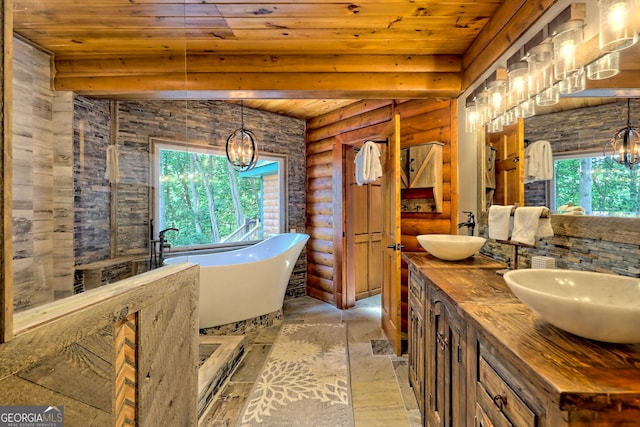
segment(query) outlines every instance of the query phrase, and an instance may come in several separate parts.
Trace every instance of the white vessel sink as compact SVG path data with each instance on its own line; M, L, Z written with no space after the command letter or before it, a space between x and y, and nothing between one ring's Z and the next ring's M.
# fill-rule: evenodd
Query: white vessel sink
M517 298L539 315L542 319L563 330L585 338L612 343L640 343L640 279L611 274L555 269L524 269L510 271L504 274L504 279Z
M480 250L486 241L484 237L461 235L433 234L417 235L418 242L425 250L436 257L444 260L451 261L461 260L471 256Z

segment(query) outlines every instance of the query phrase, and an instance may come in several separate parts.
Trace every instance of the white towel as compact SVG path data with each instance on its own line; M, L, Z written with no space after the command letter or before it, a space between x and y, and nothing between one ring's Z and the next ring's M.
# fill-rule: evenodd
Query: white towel
M104 177L112 183L119 183L120 179L120 176L118 160L118 151L116 145L109 145L106 150L106 164L105 175Z
M540 238L553 236L553 232L549 218L539 218L546 207L535 207L520 207L515 210L514 219L514 224L511 241L519 242L524 244L531 245L535 244L536 239Z
M489 238L500 240L508 240L510 229L512 205L505 206L499 205L493 205L489 207L488 226Z
M361 185L376 181L382 174L382 169L380 161L380 153L376 143L372 141L366 141L361 148L354 160L356 167L356 184Z
M551 180L553 177L553 155L550 142L545 140L544 140L540 140L530 144L525 148L524 179L526 183L543 180Z

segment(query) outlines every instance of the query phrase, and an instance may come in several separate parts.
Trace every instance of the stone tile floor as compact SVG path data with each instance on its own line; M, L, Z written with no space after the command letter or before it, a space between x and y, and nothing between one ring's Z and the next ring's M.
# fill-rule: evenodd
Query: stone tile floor
M356 427L373 427L377 426L392 427L416 427L422 425L416 400L408 382L407 360L406 355L399 357L393 354L380 326L380 295L358 301L354 308L347 310L339 310L329 304L307 297L284 301L284 322L328 323L335 322L347 322L348 341L353 407ZM225 386L200 419L199 427L234 426L280 328L280 325L247 334L245 338L245 356Z

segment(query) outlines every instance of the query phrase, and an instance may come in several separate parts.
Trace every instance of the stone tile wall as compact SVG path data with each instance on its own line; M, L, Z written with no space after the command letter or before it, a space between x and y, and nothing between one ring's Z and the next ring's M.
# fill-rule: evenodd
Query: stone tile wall
M117 110L116 136L120 179L117 186L117 225L115 248L116 256L144 256L149 253L150 209L150 140L155 139L200 145L224 147L227 136L240 126L241 112L239 105L218 101L120 101L115 103ZM108 101L76 97L76 124L84 123L85 147L90 140L95 140L91 148L85 148L85 156L91 156L91 165L84 161L85 172L90 168L91 179L82 187L94 197L93 201L83 199L75 206L78 211L76 227L81 238L76 243L77 258L86 263L107 258L109 253L109 183L104 177L106 157L105 151L109 141L110 117ZM305 122L298 119L244 108L244 125L256 135L260 151L287 156L288 212L287 229L304 230L306 221L305 167ZM306 294L306 258L303 252L294 270L287 292L288 298Z

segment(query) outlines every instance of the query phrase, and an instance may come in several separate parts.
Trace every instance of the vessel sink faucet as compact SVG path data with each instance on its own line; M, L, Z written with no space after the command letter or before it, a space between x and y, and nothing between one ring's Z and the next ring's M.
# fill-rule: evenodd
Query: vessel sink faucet
M468 234L472 236L474 235L474 231L476 223L475 221L475 217L473 213L474 212L467 211L463 211L463 213L467 214L467 221L458 224L458 228L464 227L463 226L468 228Z

